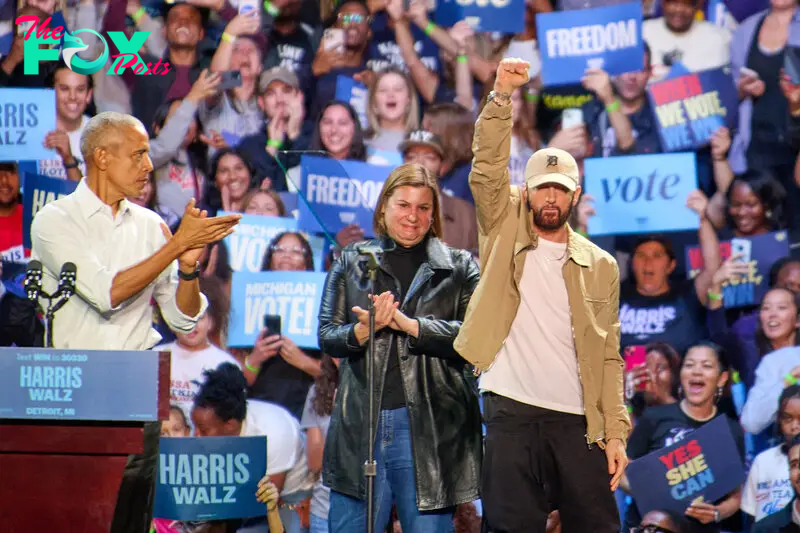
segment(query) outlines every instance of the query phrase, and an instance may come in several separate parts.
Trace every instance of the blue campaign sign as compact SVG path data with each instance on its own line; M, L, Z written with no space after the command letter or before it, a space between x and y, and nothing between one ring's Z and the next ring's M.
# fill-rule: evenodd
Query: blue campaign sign
M519 33L524 29L525 9L525 0L437 0L435 18L437 24L447 27L453 26L457 21L466 20L475 31L486 32L498 32L512 34Z
M236 310L232 315L229 330L228 346L245 347L253 346L263 326L263 315L278 315L282 317L282 335L289 338L300 347L316 349L319 347L317 338L318 316L326 275L320 272L269 271L256 273L244 272L234 272L231 291L231 307Z
M334 235L349 224L358 223L368 236L372 236L372 225L373 211L384 182L392 170L391 166L381 166L353 161L338 161L333 159L310 156L301 156L302 188L306 201L299 202L299 227L313 233L325 232Z
M348 76L338 75L336 79L335 96L336 100L349 103L354 109L358 115L362 128L368 128L368 123L366 111L368 90L366 86L356 81L352 78Z
M220 520L266 516L266 506L257 501L256 496L259 481L265 476L267 464L267 437L241 437L160 438L157 480L153 517L181 521Z
M56 118L55 91L51 89L21 89L1 88L0 93L0 102L4 103L0 117L0 162L26 160L52 159L59 157L54 150L47 149L43 145L46 134L56 129Z
M0 419L49 419L115 421L157 421L158 379L158 353L150 351L107 351L61 350L41 348L0 348ZM123 385L109 376L125 376Z
M688 194L697 188L695 153L678 153L674 154L660 154L586 159L584 165L584 188L586 193L594 197L595 216L589 218L588 233L593 236L680 231L697 229L699 225L699 216L685 205Z
M702 496L707 503L715 502L724 497L743 483L745 477L741 457L725 416L719 416L673 444L630 462L626 471L631 487L631 492L642 515L652 510L672 511L681 516L691 502Z
M719 247L721 256L724 261L735 255L741 256L741 261L751 263L752 271L747 277L733 279L725 282L722 287L723 299L725 308L734 308L758 305L769 288L769 274L773 265L782 258L789 256L790 246L788 235L786 231L778 231L751 237L734 239L720 242ZM704 262L700 246L686 246L687 277L691 280L704 269Z
M22 185L24 189L23 202L23 244L26 249L31 249L31 239L30 230L33 219L37 212L47 204L73 192L77 186L77 182L22 172Z
M731 128L736 127L738 111L738 95L729 70L725 68L673 76L671 71L669 78L648 86L648 94L653 108L664 150L669 152L695 150L709 144L711 137L716 130L723 126Z
M612 76L644 69L644 46L642 36L642 8L639 2L590 9L536 14L536 20L542 66L542 81L544 86L563 85L579 83L587 68L601 68Z
M248 215L244 214L234 232L223 240L228 250L230 265L233 271L258 272L262 271L262 264L270 242L278 235L285 232L298 232L298 222L295 218L254 215ZM307 239L312 249L313 260L316 271L323 271L324 267L323 249L324 245L324 238L314 235L309 235L302 232ZM229 214L221 210L220 215Z

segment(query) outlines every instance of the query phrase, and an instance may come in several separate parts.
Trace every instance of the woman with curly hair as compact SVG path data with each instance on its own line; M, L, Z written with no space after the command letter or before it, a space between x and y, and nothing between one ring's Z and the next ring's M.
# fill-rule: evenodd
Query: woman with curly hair
M311 522L310 533L327 533L329 529L328 520L330 489L322 484L321 475L324 446L339 380L338 359L334 359L327 355L323 355L321 361L321 374L316 378L315 383L309 390L301 421L301 428L306 434L306 452L309 471L316 476L311 503Z

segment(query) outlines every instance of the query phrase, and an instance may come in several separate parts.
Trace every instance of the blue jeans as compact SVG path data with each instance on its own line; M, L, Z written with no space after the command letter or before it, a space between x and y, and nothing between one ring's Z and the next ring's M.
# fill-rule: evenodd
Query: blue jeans
M412 454L410 429L407 407L394 410L384 410L380 411L375 447L375 457L377 468L377 474L375 480L375 531L382 531L389 521L393 502L396 506L399 519L404 532L419 533L451 533L453 529L453 509L433 512L420 512L417 507L417 496L415 474ZM331 533L363 533L366 529L366 519L367 507L366 501L353 498L332 490L330 497L330 510L329 517Z
M310 516L310 526L309 533L329 533L329 523L327 518L323 518L311 513Z

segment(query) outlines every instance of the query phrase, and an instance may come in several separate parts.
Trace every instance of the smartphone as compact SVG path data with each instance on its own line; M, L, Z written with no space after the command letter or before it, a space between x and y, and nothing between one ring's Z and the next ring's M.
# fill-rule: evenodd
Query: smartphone
M225 71L221 73L221 79L220 84L218 88L221 91L223 91L242 86L242 77L240 71Z
M748 264L751 260L752 250L752 241L745 239L733 238L735 239L731 239L731 254L734 256L740 256L737 262Z
M275 334L282 335L282 320L280 315L264 315L264 327L267 331L269 336Z
M244 14L258 10L258 5L257 1L253 0L240 0L238 8L238 14Z
M326 51L334 51L337 53L344 53L345 35L345 31L340 28L328 28L324 30L323 39L323 46Z
M788 47L785 52L784 57L784 70L787 76L789 76L791 82L796 85L800 84L800 48L794 47Z
M635 369L644 366L646 363L646 352L644 346L627 346L624 351L625 369L626 373L632 372ZM647 384L643 381L636 386L635 390L640 391L644 390Z
M576 107L572 107L561 112L561 130L567 130L576 126L583 126L583 110Z
M740 70L740 76L744 76L753 78L757 79L761 79L760 78L759 74L755 71L747 67L741 67Z

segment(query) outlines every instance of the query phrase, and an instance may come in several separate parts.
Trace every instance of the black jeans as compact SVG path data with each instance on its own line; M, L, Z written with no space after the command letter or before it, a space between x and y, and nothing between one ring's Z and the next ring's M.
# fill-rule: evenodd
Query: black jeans
M122 479L110 532L115 533L148 533L152 520L156 480L161 422L149 422L144 425L144 449L142 454L129 456Z
M620 533L620 520L614 496L610 489L610 479L605 452L595 444L589 447L585 439L586 425L584 416L553 411L521 403L499 395L487 394L484 399L484 413L487 430L482 476L482 501L484 509L484 530L493 533L544 533L548 514L557 508L560 513L563 533Z

